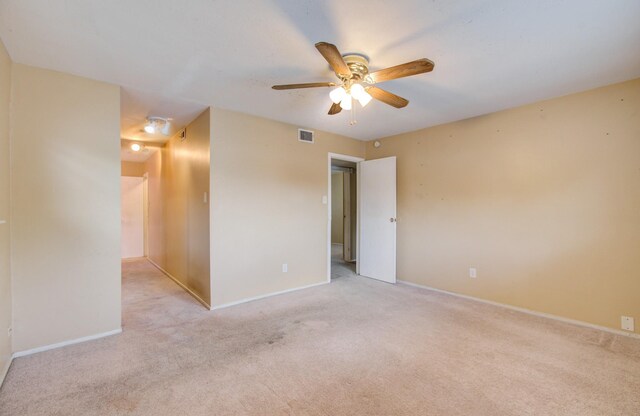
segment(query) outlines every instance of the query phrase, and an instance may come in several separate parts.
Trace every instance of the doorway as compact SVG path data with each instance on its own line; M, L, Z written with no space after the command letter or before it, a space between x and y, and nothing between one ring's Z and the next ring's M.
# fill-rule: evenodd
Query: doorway
M328 203L329 219L328 280L350 277L357 275L358 231L357 206L358 198L357 187L358 163L364 159L343 155L329 154L329 187L328 191L329 199Z
M147 182L145 177L129 176L121 176L121 255L122 259L138 258L146 256L146 217L145 202L147 194L146 186Z
M328 164L328 195L323 202L328 203L328 214L327 281L331 282L332 277L342 277L359 275L389 283L396 283L396 156L365 161L356 157L329 153ZM342 205L338 201L335 205L331 199L340 199L339 187L342 185Z

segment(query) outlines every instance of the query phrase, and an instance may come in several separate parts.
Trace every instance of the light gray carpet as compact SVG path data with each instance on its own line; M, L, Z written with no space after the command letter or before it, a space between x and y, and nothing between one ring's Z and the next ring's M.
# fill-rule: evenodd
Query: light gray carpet
M552 321L408 286L381 283L364 278L343 276L326 285L212 312L207 311L145 261L124 263L124 334L16 359L0 392L0 414L5 415L333 415L640 415L640 341Z

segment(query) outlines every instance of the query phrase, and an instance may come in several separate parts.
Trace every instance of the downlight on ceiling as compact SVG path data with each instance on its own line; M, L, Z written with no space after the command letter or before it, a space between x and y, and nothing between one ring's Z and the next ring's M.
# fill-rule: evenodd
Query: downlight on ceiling
M140 152L143 148L143 145L136 143L132 143L130 147L132 151L136 152Z
M166 136L170 135L171 120L170 118L152 117L148 117L146 124L144 127L144 131L147 133L152 134L160 133Z

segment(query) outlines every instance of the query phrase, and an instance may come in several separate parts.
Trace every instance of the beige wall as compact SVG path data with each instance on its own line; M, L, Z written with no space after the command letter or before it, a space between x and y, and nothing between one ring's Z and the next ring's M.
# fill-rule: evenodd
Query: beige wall
M120 89L116 86L52 71L14 64L12 70L12 164L11 187L12 248L14 352L120 329L121 324L120 284Z
M146 163L146 169L149 173L149 258L157 264L197 295L201 300L210 305L209 211L208 196L209 192L210 112L208 108L186 127L187 139L181 142L177 135L171 139L160 152L155 152ZM207 203L204 199L207 192Z
M121 161L121 176L143 177L146 171L146 167L144 162ZM153 153L159 153L158 151Z
M148 189L148 222L147 239L148 243L147 248L148 252L147 257L161 267L166 264L165 234L164 227L164 212L163 201L164 197L162 185L162 157L164 150L163 149L152 154L145 163L145 170L148 174L148 179L147 183Z
M343 205L344 201L343 197L344 183L344 176L342 172L333 172L331 176L331 203L332 207L331 240L332 243L337 243L342 244L344 240L344 235L343 224L344 220L343 215Z
M316 130L316 144L297 142L297 126L277 122L231 111L212 109L211 183L212 195L211 223L212 299L214 307L252 297L323 282L327 280L328 208L321 199L328 194L328 152L364 157L364 142ZM288 263L288 273L282 273L282 263Z
M398 164L398 277L411 282L618 329L621 315L640 317L640 79L385 139L379 149L367 144L367 159L396 155ZM477 267L478 279L469 279L469 267Z
M9 232L10 222L10 207L9 203L10 192L9 157L10 153L9 136L9 116L11 81L11 60L0 40L0 384L1 384L11 357L11 340L7 335L7 329L12 325L12 308L10 262L10 236Z

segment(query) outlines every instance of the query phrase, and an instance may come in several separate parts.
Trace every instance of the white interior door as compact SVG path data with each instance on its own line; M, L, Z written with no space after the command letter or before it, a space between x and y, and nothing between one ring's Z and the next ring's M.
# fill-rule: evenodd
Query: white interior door
M144 227L143 204L143 177L128 177L122 176L121 181L121 239L121 254L123 258L144 257Z
M358 188L360 195L359 210L360 238L358 263L360 275L392 283L396 283L396 157L389 157L359 163L359 183Z

